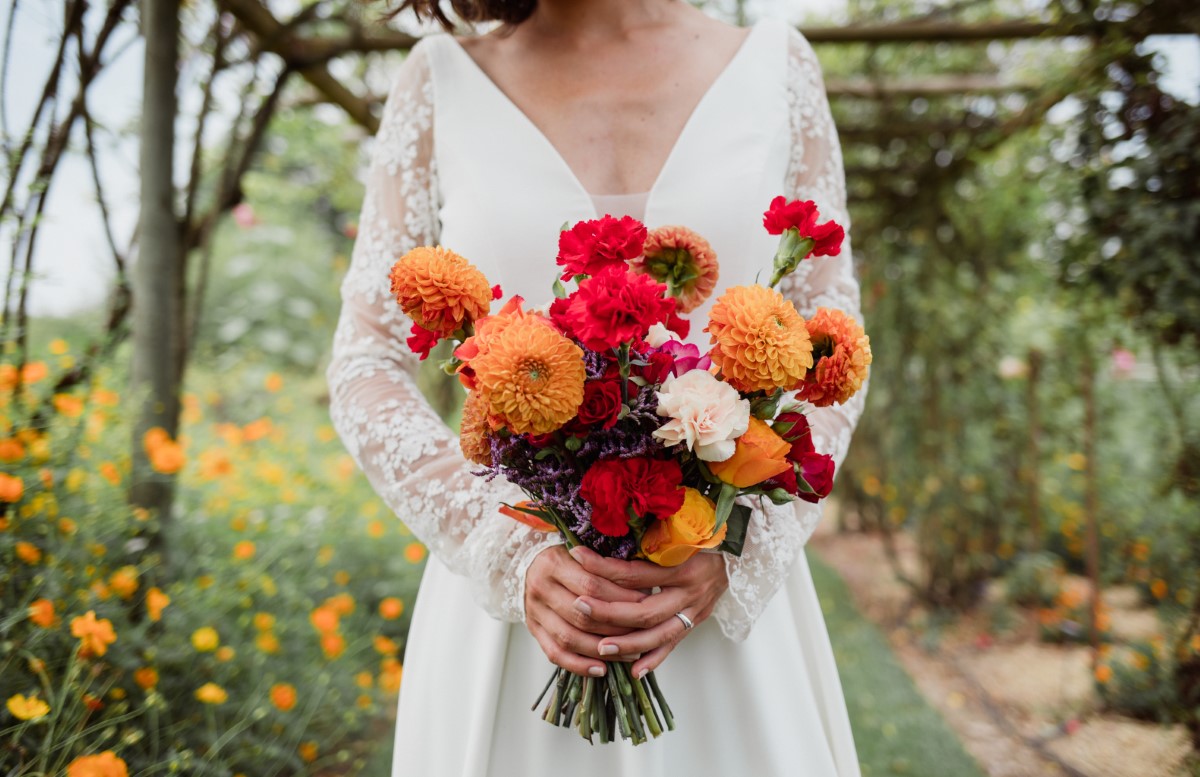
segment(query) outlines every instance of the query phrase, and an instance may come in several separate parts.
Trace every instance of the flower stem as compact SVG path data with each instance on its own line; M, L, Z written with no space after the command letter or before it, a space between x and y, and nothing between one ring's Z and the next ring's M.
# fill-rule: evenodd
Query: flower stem
M673 714L659 686L654 672L650 671L646 677L659 707L662 711L666 724L668 730L675 730Z

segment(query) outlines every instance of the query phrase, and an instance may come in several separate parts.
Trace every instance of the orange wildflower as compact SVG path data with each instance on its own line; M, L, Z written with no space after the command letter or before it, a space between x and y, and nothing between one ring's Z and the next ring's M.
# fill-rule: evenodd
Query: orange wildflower
M260 631L267 631L272 629L276 622L276 618L272 614L264 612L257 612L253 618L253 626Z
M403 669L401 663L395 658L390 656L385 658L381 661L381 669L379 679L379 687L387 693L395 694L399 690L402 678Z
M255 640L255 644L258 649L264 653L271 655L277 653L280 649L280 644L278 639L272 631L264 631L256 636Z
M157 622L161 620L162 612L170 603L170 597L157 587L153 587L146 593L146 608L149 619L153 622Z
M233 551L233 557L238 560L249 560L255 555L256 547L254 543L250 541L243 540L235 544Z
M242 430L242 436L245 441L249 442L253 442L264 438L273 431L273 424L269 418L264 417L256 420L246 425Z
M341 593L330 597L323 603L340 615L344 616L353 613L355 609L355 603L353 597L347 593Z
M200 454L200 471L201 477L210 480L224 477L232 473L234 469L232 462L224 452L219 450L207 450Z
M143 443L153 469L163 474L173 474L179 472L183 467L186 461L182 446L176 441L171 439L165 429L158 427L154 427L146 432Z
M321 635L320 642L322 650L327 659L333 660L341 656L345 652L346 644L344 637L340 634L335 632L329 632Z
M465 457L471 462L488 467L493 463L491 452L491 427L488 420L487 407L483 394L478 391L469 391L463 406L460 428L460 447Z
M399 617L403 613L404 607L404 603L401 599L394 597L387 597L380 602L379 607L379 613L382 618L386 620L393 620Z
M52 403L58 413L63 416L69 418L77 418L83 413L84 407L84 401L80 398L76 396L68 394L58 394L53 397Z
M535 317L524 317L508 326L495 338L487 352L470 361L487 414L516 433L545 434L556 430L575 416L583 399L585 376L582 350L545 320Z
M206 704L217 705L225 703L228 698L228 693L222 687L211 682L203 685L195 691L194 697L199 701Z
M628 265L635 272L647 275L668 286L668 295L675 298L679 313L687 313L704 304L715 288L720 273L716 255L708 241L688 228L680 226L666 226L650 231L645 242L642 257L631 260Z
M373 641L374 647L377 652L386 655L394 654L399 650L399 646L394 640L382 635L376 635Z
M94 611L90 610L84 615L73 618L70 625L72 635L80 640L80 656L85 657L99 657L106 654L108 646L117 640L117 636L110 620L106 619L97 619Z
M27 564L34 564L41 560L42 554L41 550L34 544L24 541L18 541L15 545L15 552L18 558Z
M135 683L144 690L149 690L155 687L158 683L159 677L157 670L152 667L142 667L134 671L133 676Z
M270 688L270 698L273 705L282 712L287 712L295 707L297 700L297 692L293 685L286 683L277 683Z
M812 344L815 364L800 387L798 396L819 407L845 402L860 389L867 377L872 358L869 339L862 327L854 318L839 310L821 307L806 325Z
M45 598L41 598L31 602L29 609L29 620L39 627L48 629L53 627L57 622L57 618L53 602Z
M407 561L416 564L424 560L427 554L427 550L424 545L418 542L411 542L404 548L404 555Z
M709 355L727 382L742 392L788 390L799 387L812 363L812 345L805 324L792 303L775 290L756 285L731 287L714 304L706 330L713 345Z
M1165 580L1158 578L1153 581L1150 586L1150 591L1155 598L1160 600L1166 597L1168 592L1168 585Z
M9 475L5 473L0 473L0 502L16 503L23 497L24 487L23 481L20 477Z
M486 277L465 258L440 246L434 247L422 246L410 251L393 265L390 273L391 291L406 315L423 328L443 337L488 314L492 298L492 292Z
M0 441L0 461L7 462L13 462L18 461L24 457L25 451L23 444L18 440L14 438L7 438Z
M126 763L111 751L106 751L97 755L80 756L69 763L67 767L67 777L128 777L128 769Z
M1102 684L1107 684L1112 678L1113 673L1111 667L1106 664L1102 664L1097 666L1094 672L1095 679Z
M326 604L317 607L310 614L310 622L317 631L321 633L327 633L335 631L338 627L339 623L339 612Z
M30 384L39 382L49 376L49 369L45 362L39 361L34 361L23 366L22 373L22 382L26 384Z
M303 760L308 763L315 761L318 756L318 746L315 742L309 741L300 744L298 748L298 753Z
M115 464L106 460L100 464L99 469L100 475L106 479L110 484L115 486L120 484L121 480L121 476L119 471Z
M117 570L110 576L109 583L109 588L118 594L121 598L127 600L131 598L138 588L138 575L136 567L128 565Z
M264 386L267 391L272 393L276 393L282 389L283 385L283 377L277 373L273 372L268 374L264 380Z

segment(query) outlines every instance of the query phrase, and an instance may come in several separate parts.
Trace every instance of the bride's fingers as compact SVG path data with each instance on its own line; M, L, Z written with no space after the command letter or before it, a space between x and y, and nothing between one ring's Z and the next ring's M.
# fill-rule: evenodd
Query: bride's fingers
M616 636L626 634L634 629L628 627L615 626L611 623L606 623L593 617L589 609L578 605L582 599L563 586L545 592L542 602L563 619L582 631L599 636ZM624 606L636 606L631 603Z
M623 627L626 631L630 629L646 630L662 623L679 611L686 609L692 603L691 594L686 588L664 588L660 593L651 595L639 603L609 602L589 597L579 597L576 601L576 608L590 613L590 621L610 627ZM590 631L605 635L616 635L609 632L584 627Z
M678 644L678 640L659 647L643 655L639 660L635 661L633 665L630 669L634 677L640 679L646 673L657 669Z
M605 675L606 669L603 663L592 660L566 649L560 646L551 634L538 623L529 623L528 627L546 656L555 665L579 675L599 677Z
M597 643L597 635L580 630L558 615L551 609L547 608L537 613L539 626L547 632L556 645L562 649L588 658L603 660L611 656L601 657L598 652ZM643 651L621 651L622 654L639 653Z
M589 572L571 559L556 569L555 577L562 585L578 596L587 596L607 601L624 602L639 602L647 597L641 591L625 588L601 576Z
M675 568L659 566L646 561L637 560L631 561L605 557L581 545L571 549L570 554L587 572L612 582L625 589L650 589L669 585L675 581L678 574Z
M625 655L637 653L647 654L665 645L673 646L683 638L687 631L680 619L672 615L669 619L651 628L616 637L606 637L598 642L595 649L598 655L605 658L616 655Z

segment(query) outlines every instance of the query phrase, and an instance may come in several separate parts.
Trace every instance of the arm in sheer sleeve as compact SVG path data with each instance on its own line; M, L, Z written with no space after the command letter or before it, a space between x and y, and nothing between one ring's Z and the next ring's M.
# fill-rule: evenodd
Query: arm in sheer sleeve
M790 199L814 200L823 219L834 219L846 228L846 238L840 255L806 260L780 284L780 292L792 301L802 316L809 319L819 307L838 308L862 322L859 287L854 274L842 153L825 90L822 71L810 43L794 30L790 38L788 59L789 109L792 140L785 195ZM799 501L779 506L757 499L751 502L752 515L742 556L725 555L729 586L713 612L725 635L736 642L746 639L753 625L788 575L802 546L807 542L820 520L822 505ZM866 399L867 383L846 404L814 409L809 414L816 451L831 454L840 470Z
M401 67L389 93L376 139L350 268L341 287L342 304L326 378L330 387L332 421L348 450L383 500L452 572L470 579L476 600L492 617L509 621L524 620L524 574L537 553L561 540L497 514L500 503L523 499L520 489L500 478L489 482L472 474L476 468L460 452L457 436L446 426L418 390L414 378L419 360L405 345L412 324L389 294L388 271L394 260L416 246L434 244L438 237L436 164L433 149L433 95L427 54L418 44Z

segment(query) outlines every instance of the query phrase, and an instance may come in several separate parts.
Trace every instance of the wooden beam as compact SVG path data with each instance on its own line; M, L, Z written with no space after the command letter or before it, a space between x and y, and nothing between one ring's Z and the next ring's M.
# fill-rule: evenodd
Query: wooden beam
M897 96L917 96L921 95L938 96L961 94L997 94L1036 91L1038 87L1032 84L1007 82L990 75L976 74L959 75L929 75L903 79L872 79L864 78L842 79L831 78L826 80L826 91L831 96L870 98Z

